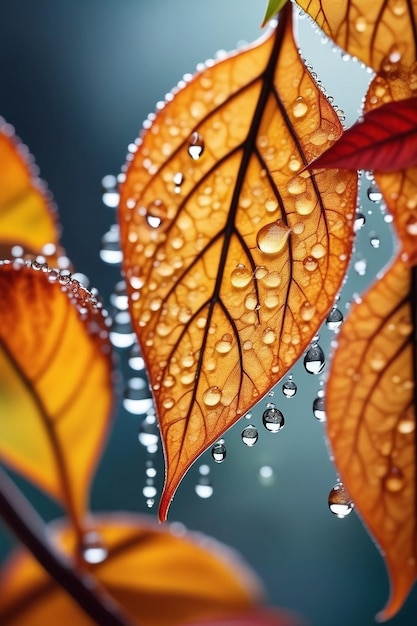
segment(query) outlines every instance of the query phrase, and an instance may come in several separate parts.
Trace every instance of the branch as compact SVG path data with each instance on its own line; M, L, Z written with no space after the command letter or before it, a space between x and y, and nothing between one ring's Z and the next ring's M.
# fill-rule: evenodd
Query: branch
M134 626L131 618L127 616L113 599L104 589L100 588L94 576L85 573L79 574L73 566L70 559L61 554L52 544L48 537L45 523L20 491L0 466L0 516L12 532L26 547L51 576L99 626Z

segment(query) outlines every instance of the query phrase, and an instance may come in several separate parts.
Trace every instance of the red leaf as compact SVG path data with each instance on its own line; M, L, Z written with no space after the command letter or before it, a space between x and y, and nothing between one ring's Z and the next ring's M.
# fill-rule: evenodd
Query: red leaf
M309 168L328 168L361 169L381 171L393 171L403 169L417 165L417 97L407 99L395 102L390 102L365 114L362 121L357 123L347 130L335 144L310 164Z

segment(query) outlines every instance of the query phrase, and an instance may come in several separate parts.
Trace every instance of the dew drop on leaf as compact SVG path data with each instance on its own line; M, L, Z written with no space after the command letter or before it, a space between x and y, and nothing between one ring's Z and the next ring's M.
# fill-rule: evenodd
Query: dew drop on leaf
M256 241L259 249L263 254L272 255L278 254L284 250L291 230L280 220L275 220L277 221L265 225L258 231Z
M255 426L251 425L249 425L243 429L241 434L242 440L244 444L250 447L256 444L256 443L258 439L258 432Z
M207 389L203 394L203 401L206 406L211 407L215 407L220 403L222 395L221 389L217 386L212 386Z
M191 135L188 146L188 153L190 157L194 160L199 160L202 155L204 151L204 141L202 137L199 133L195 132Z
M325 357L324 353L322 349L318 343L313 342L310 347L307 351L304 357L304 361L303 361L305 370L309 373L315 375L319 374L323 369L325 365Z
M395 467L391 467L388 473L384 478L384 486L386 490L392 493L398 492L402 490L405 484L404 475L400 469Z
M344 317L342 313L338 307L333 307L330 311L326 319L326 325L328 329L334 331L339 329L343 322Z
M263 413L262 417L262 421L265 429L272 433L276 433L280 431L284 427L285 421L284 416L280 410L275 407L271 407L266 409Z
M212 446L211 453L213 460L217 463L221 463L225 460L227 452L225 444L223 439L221 439Z
M240 288L245 288L249 284L252 279L252 273L245 265L239 264L231 273L231 283L233 287Z
M334 486L331 490L328 497L328 505L331 512L339 518L343 518L350 514L354 507L354 505L348 493L342 483L338 482Z

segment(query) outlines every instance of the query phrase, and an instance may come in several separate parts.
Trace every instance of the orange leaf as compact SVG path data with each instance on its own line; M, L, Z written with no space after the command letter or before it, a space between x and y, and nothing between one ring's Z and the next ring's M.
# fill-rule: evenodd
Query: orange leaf
M343 132L337 115L305 68L292 35L291 3L283 7L277 30L251 47L203 70L173 96L146 127L121 189L120 228L131 311L152 384L164 444L167 476L159 513L163 520L176 488L193 461L277 382L301 355L327 313L340 286L351 251L351 225L356 203L356 174L347 172L300 173L305 165L327 147Z
M417 261L417 218L415 214L417 205L417 165L400 171L392 172L374 172L374 176L383 196L387 207L394 217L394 223L410 265L415 265ZM400 64L393 65L389 71L383 72L372 81L367 94L365 104L365 111L370 111L389 102L403 100L417 96L417 63L410 67L405 67Z
M17 262L0 264L0 394L1 410L0 431L0 458L41 487L67 507L74 522L84 514L92 472L97 461L107 431L112 400L111 367L110 351L104 318L95 297L76 281L65 275L46 268L36 270L39 264L23 265Z
M382 69L383 65L400 60L406 65L411 65L415 60L417 43L415 35L416 29L417 5L414 1L408 2L401 0L363 0L359 2L352 0L339 0L335 2L331 0L297 0L297 4L315 20L320 28L327 34L342 48L378 72Z
M415 270L408 269L398 258L390 269L368 292L361 303L354 306L340 333L337 349L332 360L326 395L327 429L335 461L343 482L371 533L381 547L391 579L391 597L380 618L389 619L399 610L417 575L415 515L416 466L415 459L415 384L413 335L415 335L417 278Z
M95 519L95 524L107 553L105 560L88 567L99 581L116 600L142 626L175 626L190 621L207 619L248 611L260 600L259 583L252 573L231 550L209 538L180 530L163 528L146 517L114 515ZM32 626L36 624L59 624L63 626L91 626L92 622L48 575L30 555L18 552L4 569L0 578L0 623L4 626ZM57 537L67 552L72 551L74 536L67 529Z
M35 165L26 147L15 137L13 128L0 117L0 245L2 250L7 249L16 244L36 254L42 253L46 244L53 244L56 250L58 246L59 230L55 208L49 193L42 182L38 179Z

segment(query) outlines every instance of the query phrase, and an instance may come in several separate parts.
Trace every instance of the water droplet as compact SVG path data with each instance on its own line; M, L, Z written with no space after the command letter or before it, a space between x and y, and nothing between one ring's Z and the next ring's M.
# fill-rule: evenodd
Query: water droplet
M326 325L328 329L334 331L339 329L344 319L343 314L338 307L333 307L330 311L326 319Z
M215 347L216 351L221 354L226 354L231 351L232 345L232 337L230 334L227 334L223 335L222 339L216 342Z
M159 440L159 431L157 426L156 419L154 415L150 414L143 420L140 426L139 430L138 439L141 444L149 449L158 444Z
M167 211L165 204L161 200L157 199L152 202L149 206L146 212L146 221L148 225L153 229L158 229L162 223L164 218L166 217Z
M220 403L222 395L221 389L217 386L210 386L203 394L203 401L206 406L211 407L215 407Z
M197 495L201 498L205 499L211 497L213 493L213 487L210 479L206 476L201 476L198 483L195 486L195 491Z
M306 270L310 272L312 272L316 270L318 266L318 262L317 261L314 257L309 255L303 260L303 265Z
M309 373L315 375L319 374L323 369L325 365L325 356L323 351L321 347L316 343L312 343L310 347L307 351L304 357L304 362L303 360L305 370Z
M373 184L372 186L371 184L367 190L367 196L370 201L376 203L380 202L382 199L382 194L377 186L378 185Z
M325 246L319 243L316 244L311 247L311 256L312 256L316 259L320 259L324 257L325 256L327 251L326 250Z
M275 331L271 328L267 327L263 332L262 336L262 340L265 345L269 345L273 344L276 340L276 335Z
M413 215L410 215L406 221L405 225L407 233L412 236L417 236L417 217Z
M129 413L137 415L143 415L153 406L153 402L147 383L143 378L137 377L133 377L127 381L127 385L124 393L123 404L124 407Z
M117 309L122 310L128 310L128 298L126 288L126 284L124 280L117 282L114 288L113 292L110 297L110 301L113 306Z
M137 343L135 343L132 347L129 354L128 361L129 366L132 370L139 371L143 371L145 368L145 363Z
M142 492L144 497L148 499L152 499L157 495L157 491L156 487L152 484L147 484L143 487Z
M263 412L262 419L263 424L266 430L272 433L276 433L280 431L284 427L285 421L284 416L281 411L274 407L272 408L268 408Z
M308 106L303 97L299 96L300 97L297 97L292 106L292 110L294 117L299 118L305 116L308 111Z
M400 469L396 467L392 467L384 478L384 485L387 490L393 493L401 491L403 489L405 482L403 473Z
M256 443L258 439L258 432L255 426L251 425L249 425L243 429L241 435L242 440L244 444L250 447L256 444Z
M108 551L101 536L97 531L92 530L85 533L82 539L82 556L85 561L90 564L97 564L102 562L108 557Z
M364 214L360 212L358 212L355 217L354 226L354 232L356 233L360 230L362 229L366 222L366 218Z
M245 266L240 264L231 272L231 282L234 287L239 288L245 288L249 284L252 279L252 274L250 270Z
M333 487L329 494L328 501L328 505L331 512L339 518L343 518L350 514L354 507L354 505L348 493L342 483L338 482Z
M376 233L372 232L369 236L370 238L370 242L371 246L375 249L378 249L380 246L380 239Z
M316 398L314 399L312 407L314 417L319 421L325 421L326 419L325 404L325 400L324 395L321 389Z
M277 220L264 226L258 231L256 240L259 250L265 254L272 255L280 253L286 245L291 230L281 220Z
M197 132L193 132L190 138L188 146L188 153L193 160L199 160L202 155L204 151L204 141L201 135Z
M211 450L211 454L213 459L216 463L221 463L225 460L227 452L226 447L223 440L222 439L213 445L213 446Z
M364 258L360 258L356 260L355 259L353 266L355 271L359 276L363 276L366 274L367 266L367 260Z
M297 392L297 387L296 383L291 379L293 378L289 376L287 380L283 383L282 387L282 391L283 395L287 398L290 398L294 397Z
M272 467L265 465L266 466L261 466L259 470L259 479L262 485L267 486L273 484L274 480L274 471Z
M301 317L303 321L307 322L312 320L314 316L316 311L316 307L309 302L305 301L301 306L299 312Z
M315 208L316 202L305 194L302 194L296 197L295 204L295 209L298 215L307 216L311 214Z
M118 311L114 317L109 336L111 342L116 348L120 348L122 349L131 347L136 341L136 336L132 329L130 316L128 311Z
M365 31L367 27L367 23L364 17L362 16L358 16L360 17L357 17L354 23L355 28L357 32L361 33L365 32Z
M120 248L120 238L119 229L118 225L113 224L107 233L102 237L100 253L99 254L102 261L108 264L115 265L122 263L123 256L122 252Z
M173 181L175 186L174 190L177 194L181 192L181 187L184 182L184 175L180 172L176 172L173 177Z

